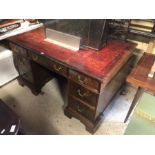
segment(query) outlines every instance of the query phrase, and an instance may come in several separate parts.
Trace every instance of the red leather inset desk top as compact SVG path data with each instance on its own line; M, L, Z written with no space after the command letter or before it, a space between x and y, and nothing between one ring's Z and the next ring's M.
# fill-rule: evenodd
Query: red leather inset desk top
M43 29L39 29L21 34L10 38L8 39L19 44L31 50L33 50L37 52L44 52L47 56L52 58L64 64L68 65L72 68L77 70L88 75L90 75L96 78L101 80L102 79L109 74L111 74L110 72L118 65L125 63L125 62L132 53L134 48L135 48L135 44L119 41L111 41L107 43L106 47L103 48L99 51L95 51L90 49L84 50L83 49L76 52L69 50L59 46L55 45L44 40L45 39L44 30Z

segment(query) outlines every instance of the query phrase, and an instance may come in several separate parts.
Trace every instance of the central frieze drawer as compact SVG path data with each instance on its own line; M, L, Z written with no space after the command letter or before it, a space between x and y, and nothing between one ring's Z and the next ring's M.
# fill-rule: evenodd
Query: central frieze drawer
M66 66L65 68L65 66L53 61L51 61L50 64L50 68L49 69L63 76L67 77L68 73L68 70Z
M74 82L70 81L69 91L69 95L73 96L87 103L87 104L95 107L97 105L98 101L99 94L94 93L89 90L85 88L80 85L79 85Z
M85 86L96 90L96 92L99 92L100 88L100 83L96 80L85 75L73 70L69 70L69 78L74 81L80 84Z
M67 67L64 66L56 62L55 62L49 58L45 56L45 55L44 53L40 53L30 52L31 58L32 60L36 62L50 70L55 72L63 76L67 77Z
M32 60L36 62L45 67L49 68L50 66L50 59L45 56L44 53L39 53L31 52L30 50L29 55L30 55Z

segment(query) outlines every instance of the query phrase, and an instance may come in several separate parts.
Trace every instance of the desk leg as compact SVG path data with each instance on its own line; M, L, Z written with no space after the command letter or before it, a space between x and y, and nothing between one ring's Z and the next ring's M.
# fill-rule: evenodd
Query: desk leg
M142 95L144 91L144 88L140 87L139 86L133 100L128 112L124 121L124 123L127 121L133 109L136 105L136 104Z

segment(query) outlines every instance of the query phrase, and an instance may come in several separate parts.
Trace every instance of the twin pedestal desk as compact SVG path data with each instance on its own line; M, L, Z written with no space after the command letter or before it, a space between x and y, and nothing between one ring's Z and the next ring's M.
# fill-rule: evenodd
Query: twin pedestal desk
M54 72L64 77L68 80L68 102L67 106L64 111L65 115L69 117L69 118L74 117L80 120L86 127L89 132L94 133L100 124L103 119L102 113L125 81L127 76L131 70L134 59L132 55L135 48L135 44L125 42L117 41L109 41L106 47L98 51L87 49L80 50L76 52L57 46L44 40L45 39L44 30L42 29L39 29L21 34L7 39L9 43L9 46L13 52L14 58L14 63L16 68L19 73L18 81L20 85L26 85L31 89L32 93L36 95L40 93L42 88L46 82L52 78L50 73Z

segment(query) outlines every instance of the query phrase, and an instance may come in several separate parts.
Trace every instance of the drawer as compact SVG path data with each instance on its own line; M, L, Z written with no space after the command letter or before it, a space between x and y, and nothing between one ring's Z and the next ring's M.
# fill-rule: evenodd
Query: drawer
M73 80L78 83L93 89L95 89L98 93L100 89L100 82L94 79L87 76L85 76L85 75L73 70L69 70L69 76L71 80Z
M78 84L77 84L74 82L70 81L69 90L69 95L72 96L73 96L85 102L87 103L85 104L87 104L94 107L96 106L98 102L99 94L94 93Z
M70 108L74 111L75 111L86 118L92 121L94 121L95 117L95 112L90 109L84 105L79 101L76 101L78 100L71 98L73 97L69 97L69 101L68 108Z
M67 77L68 73L67 75L68 71L67 67L64 66L58 63L54 62L51 61L50 64L50 68L49 69L63 76Z
M27 56L25 57L29 56L27 54L27 50L15 44L11 43L10 42L10 47L12 51L22 55L23 56Z
M44 57L44 53L40 53L30 52L31 58L32 60L36 62L50 70L55 72L66 77L67 77L67 68L64 66L60 64L53 61L45 56Z
M39 53L31 52L30 50L29 54L32 60L36 62L45 67L49 68L50 66L50 59L44 56L44 53Z
M18 71L20 76L22 76L22 77L30 82L33 82L33 78L31 70L31 66L30 61L22 56L21 56L17 54L13 54L15 65Z

